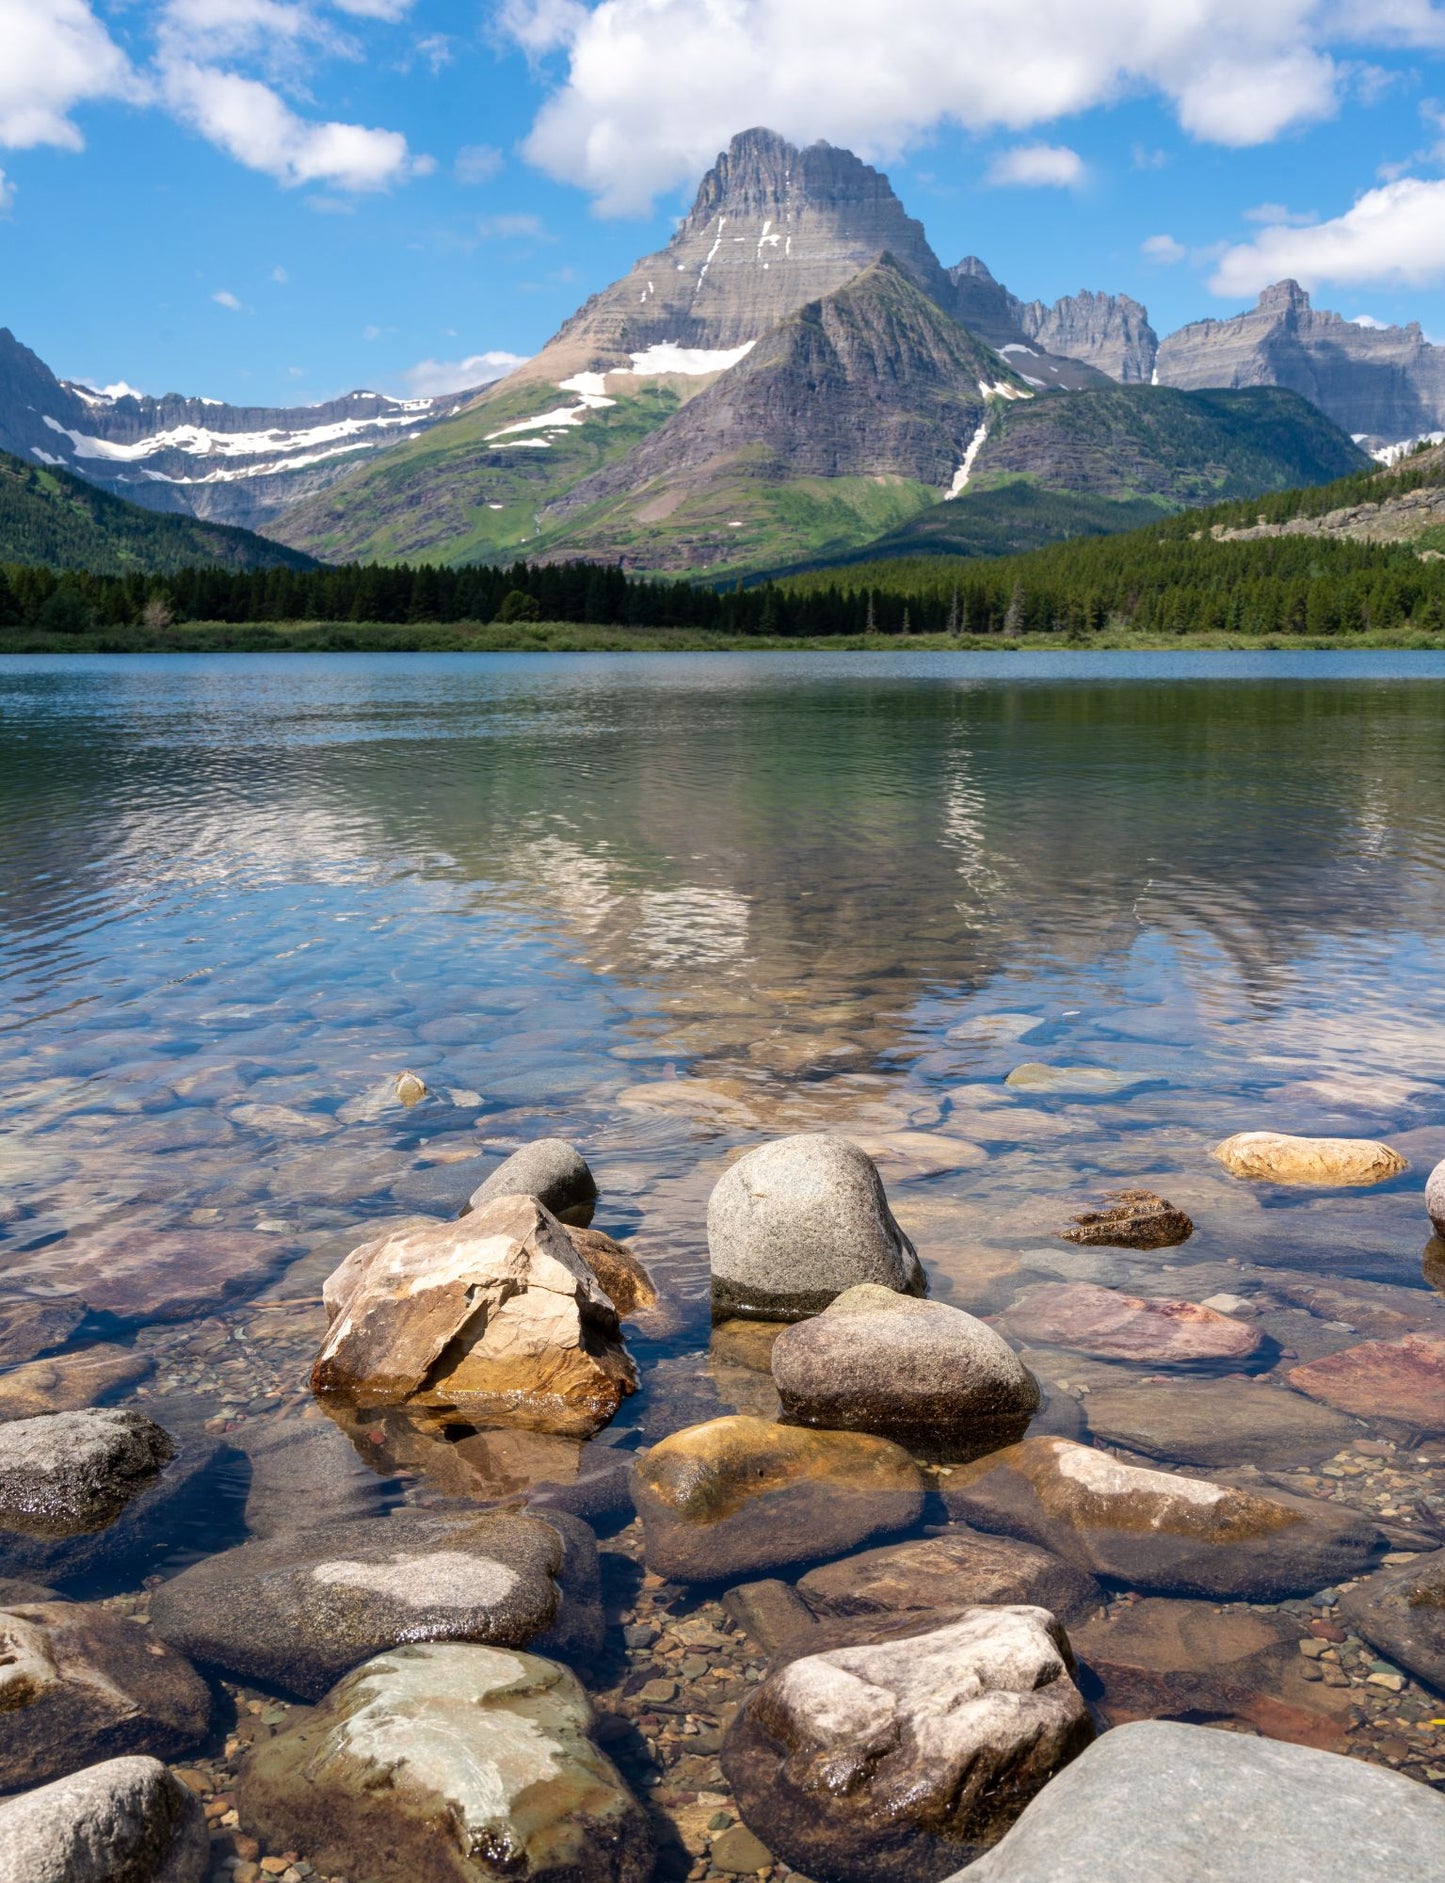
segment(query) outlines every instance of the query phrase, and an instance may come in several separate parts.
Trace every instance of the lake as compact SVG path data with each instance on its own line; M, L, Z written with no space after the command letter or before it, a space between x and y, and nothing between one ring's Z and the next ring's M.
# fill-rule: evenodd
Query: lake
M596 1226L632 1245L663 1298L627 1329L643 1386L589 1450L632 1450L733 1408L773 1416L771 1379L742 1353L710 1347L707 1195L737 1152L789 1132L843 1132L870 1152L940 1301L1005 1318L1023 1290L1069 1282L1197 1302L1231 1296L1262 1342L1248 1363L1172 1370L1012 1336L1046 1386L1050 1428L1107 1443L1139 1462L1262 1483L1372 1516L1396 1548L1440 1540L1445 1442L1408 1418L1356 1416L1323 1448L1270 1426L1175 1413L1151 1431L1141 1395L1225 1389L1299 1403L1287 1373L1382 1332L1436 1326L1445 1274L1420 1195L1445 1140L1445 655L998 655L35 657L0 662L0 1021L6 1042L0 1292L85 1306L36 1375L0 1372L0 1417L101 1398L145 1409L190 1448L222 1450L172 1520L124 1556L0 1555L0 1570L100 1598L143 1620L148 1583L241 1538L250 1446L258 1430L316 1419L306 1379L324 1327L319 1285L352 1247L398 1217L452 1217L499 1157L541 1135L576 1142L601 1187ZM591 1468L578 1444L419 1423L394 1413L343 1421L349 1467L404 1506L511 1497ZM1235 1707L1246 1728L1345 1744L1433 1783L1445 1778L1438 1700L1368 1680L1376 1655L1353 1641L1307 1689L1290 1676L1265 1696L1309 1728ZM1387 1140L1410 1169L1377 1187L1319 1189L1239 1181L1211 1155L1220 1139L1252 1129ZM1187 1243L1153 1251L1071 1245L1058 1232L1115 1189L1156 1191L1194 1219ZM693 1613L694 1596L645 1597L663 1637L598 1678L621 1702L638 1668L668 1671L666 1617ZM663 1789L679 1759L693 1798L727 1788L684 1737L646 1781ZM253 1729L282 1703L242 1682L227 1690ZM1328 1629L1334 1589L1283 1611ZM636 1556L635 1530L615 1521L607 1557ZM211 1796L226 1796L232 1767L212 1745ZM395 1101L403 1070L428 1087L416 1106Z

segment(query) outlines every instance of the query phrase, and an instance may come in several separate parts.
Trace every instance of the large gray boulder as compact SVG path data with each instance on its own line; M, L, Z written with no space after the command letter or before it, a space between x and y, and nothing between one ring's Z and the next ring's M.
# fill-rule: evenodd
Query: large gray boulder
M586 1525L565 1513L472 1512L445 1515L405 1510L376 1520L323 1526L250 1542L194 1565L153 1591L150 1620L157 1636L204 1665L314 1700L345 1673L377 1653L404 1642L459 1640L510 1647L536 1645L546 1652L584 1659L600 1650L603 1633L595 1540Z
M1371 1764L1306 1747L1172 1722L1147 1721L1123 1725L1106 1734L1046 1787L997 1847L958 1875L958 1883L1438 1883L1445 1865L1445 1800L1428 1787Z
M52 1540L98 1530L110 1523L175 1454L175 1445L161 1426L133 1410L92 1408L0 1423L0 1529Z
M594 1714L584 1689L566 1669L542 1657L481 1646L450 1643L404 1646L371 1660L341 1681L314 1710L257 1749L242 1772L239 1797L243 1820L275 1848L302 1847L322 1872L399 1883L648 1883L654 1857L646 1817L609 1761L590 1740Z
M771 1369L786 1415L803 1424L831 1429L872 1432L951 1457L972 1458L1022 1438L1041 1401L1039 1384L1005 1340L982 1320L945 1304L920 1300L872 1283L844 1290L821 1314L785 1329L772 1347Z
M187 1788L154 1757L135 1756L112 1759L0 1803L0 1883L199 1883L209 1868L209 1836L201 1804Z
M1437 1236L1445 1237L1445 1160L1441 1160L1432 1170L1427 1180L1425 1191L1426 1208Z
M939 1625L851 1646L798 1653L754 1691L726 1735L722 1762L745 1822L794 1868L824 1883L934 1883L997 1840L1038 1790L1094 1737L1089 1711L1073 1679L1074 1664L1065 1633L1053 1615L1033 1606L973 1607Z
M563 1224L586 1228L592 1221L598 1196L597 1184L584 1158L573 1145L555 1137L532 1141L511 1155L471 1194L467 1209L475 1211L499 1196L520 1194L534 1197Z
M876 1167L863 1151L843 1137L827 1134L804 1134L774 1141L745 1154L723 1174L710 1196L707 1219L715 1318L738 1317L797 1321L819 1312L841 1293L859 1283L871 1283L912 1296L926 1293L926 1281L916 1251L891 1214Z
M171 1760L194 1751L205 1735L210 1711L210 1691L185 1659L109 1609L59 1600L17 1601L0 1608L0 1794L43 1783L87 1763L140 1752Z

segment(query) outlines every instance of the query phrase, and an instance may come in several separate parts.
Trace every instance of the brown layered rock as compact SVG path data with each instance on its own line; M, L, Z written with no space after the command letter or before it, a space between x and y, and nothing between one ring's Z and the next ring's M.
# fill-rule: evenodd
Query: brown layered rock
M1445 1338L1435 1335L1411 1334L1398 1341L1367 1341L1288 1371L1291 1385L1312 1397L1363 1419L1390 1419L1428 1433L1445 1432Z
M598 1230L564 1225L573 1248L584 1261L613 1305L621 1319L654 1309L658 1300L657 1291L646 1268L627 1247Z
M209 1689L182 1657L112 1611L93 1605L54 1600L14 1603L0 1610L0 1793L45 1783L85 1764L133 1753L172 1760L194 1751L206 1732L210 1709Z
M1175 1365L1208 1364L1249 1359L1259 1348L1262 1336L1252 1325L1194 1302L1139 1298L1087 1283L1048 1283L1024 1290L1003 1318L1011 1332L1027 1341L1063 1347L1103 1359L1123 1359Z
M1030 1799L1095 1736L1087 1707L1072 1678L1075 1666L1064 1631L1053 1615L1032 1605L971 1608L941 1625L852 1646L799 1653L752 1694L726 1736L722 1763L743 1816L792 1867L829 1883L937 1883L1000 1839Z
M1359 1573L1373 1558L1381 1541L1372 1524L1359 1516L1275 1492L1267 1497L1208 1481L1125 1464L1108 1453L1061 1439L1040 1437L954 1470L942 1489L950 1514L979 1529L1022 1537L1105 1579L1155 1593L1266 1601L1315 1590Z
M879 1437L851 1432L820 1432L779 1425L746 1415L732 1415L675 1432L648 1451L633 1469L633 1497L643 1524L646 1562L655 1573L693 1583L740 1577L841 1553L877 1535L909 1527L923 1511L923 1477L905 1449Z
M155 1368L155 1357L117 1345L104 1343L68 1353L36 1359L0 1374L0 1421L24 1419L47 1413L72 1411L91 1407L148 1378Z
M1407 1161L1386 1145L1372 1140L1297 1136L1265 1131L1238 1132L1215 1147L1213 1154L1232 1175L1243 1178L1320 1187L1364 1187L1388 1181L1407 1169Z
M876 1617L882 1620L912 1612L963 1608L971 1606L1024 1604L1044 1608L1069 1623L1101 1606L1104 1593L1091 1575L1059 1557L1020 1540L975 1532L961 1525L942 1534L865 1551L807 1572L796 1587L820 1618Z
M635 1368L622 1347L616 1310L558 1221L533 1196L499 1196L459 1221L409 1229L355 1250L325 1284L324 1299L332 1323L312 1371L314 1391L372 1405L404 1402L457 1407L477 1421L587 1437L606 1423L637 1383Z
M1107 1192L1102 1209L1084 1212L1072 1219L1072 1226L1059 1232L1062 1239L1085 1246L1111 1246L1147 1250L1183 1244L1193 1232L1194 1224L1187 1214L1156 1194L1141 1188Z
M1419 1555L1408 1563L1385 1569L1361 1582L1340 1599L1339 1619L1388 1658L1440 1694L1445 1694L1445 1549Z

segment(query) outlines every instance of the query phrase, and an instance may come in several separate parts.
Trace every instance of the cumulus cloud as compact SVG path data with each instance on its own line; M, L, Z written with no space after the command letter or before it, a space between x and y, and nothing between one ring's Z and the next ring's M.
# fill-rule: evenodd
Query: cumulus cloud
M484 183L491 180L500 172L504 161L501 151L490 145L465 146L457 152L454 167L454 173L458 182L469 185Z
M230 311L241 311L243 305L239 298L232 292L228 290L219 290L212 294L211 298L214 303Z
M400 377L411 397L432 397L482 386L501 378L526 361L527 356L494 350L453 361L424 360L405 370Z
M994 186L1051 187L1071 188L1082 182L1085 167L1082 158L1069 147L1043 144L1014 147L997 155L987 167L985 182Z
M1417 287L1445 280L1445 180L1404 177L1364 193L1342 216L1302 228L1282 223L1265 226L1252 241L1226 249L1209 284L1213 293L1233 298L1256 294L1263 286L1289 276L1310 288L1323 283Z
M1169 233L1160 233L1146 239L1141 244L1141 252L1150 259L1168 265L1182 261L1187 253L1186 247Z
M534 58L563 53L566 71L536 119L526 149L548 173L590 188L606 212L641 211L658 191L692 181L736 130L762 122L799 141L822 137L883 160L942 122L978 131L1022 132L1140 92L1162 97L1192 136L1231 146L1256 145L1333 111L1361 48L1385 45L1445 46L1445 11L1422 0L1094 0L899 0L884 8L871 0L531 0L505 0L503 19L514 40Z
M8 179L4 171L0 169L0 216L7 216L15 204L16 188L13 182Z
M0 145L23 149L44 144L80 150L84 140L69 114L86 100L134 94L139 87L128 61L84 0L0 0Z

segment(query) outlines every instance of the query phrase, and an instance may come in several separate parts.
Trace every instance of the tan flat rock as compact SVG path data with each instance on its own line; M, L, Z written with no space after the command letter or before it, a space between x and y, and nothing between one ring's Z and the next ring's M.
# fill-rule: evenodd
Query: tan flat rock
M1384 1143L1364 1139L1301 1137L1265 1131L1238 1133L1217 1145L1212 1155L1235 1177L1321 1187L1358 1187L1378 1184L1396 1177L1408 1167L1405 1159Z

